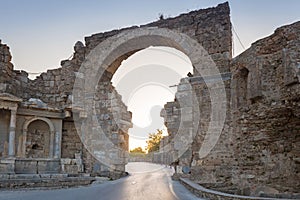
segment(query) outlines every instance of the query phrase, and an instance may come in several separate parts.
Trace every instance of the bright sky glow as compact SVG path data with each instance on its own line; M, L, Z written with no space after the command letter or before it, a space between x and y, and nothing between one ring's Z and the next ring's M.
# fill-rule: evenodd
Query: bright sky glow
M130 149L140 146L144 148L146 144L145 140L148 138L148 134L156 132L156 129L161 129L166 130L163 119L160 116L160 112L166 102L174 100L176 89L176 87L169 87L178 84L182 77L186 77L187 73L193 71L191 62L187 56L181 52L175 49L167 47L150 47L136 53L123 62L114 75L112 80L113 84L121 95L123 102L127 105L129 110L133 113L132 121L134 125L132 129L129 130L130 140Z

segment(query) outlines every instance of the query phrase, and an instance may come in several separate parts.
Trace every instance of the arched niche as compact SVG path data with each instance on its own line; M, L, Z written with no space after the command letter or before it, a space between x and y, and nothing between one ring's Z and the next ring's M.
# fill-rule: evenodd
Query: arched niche
M54 140L55 132L55 128L51 120L47 118L41 117L34 117L24 122L22 131L23 129L22 137L23 135L22 151L23 157L36 158L53 158L54 154L54 147L55 143ZM31 147L32 153L29 152L29 151Z

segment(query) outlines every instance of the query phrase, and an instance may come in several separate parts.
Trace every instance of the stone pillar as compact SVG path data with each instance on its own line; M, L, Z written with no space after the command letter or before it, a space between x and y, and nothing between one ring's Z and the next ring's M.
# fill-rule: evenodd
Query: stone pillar
M54 136L55 132L53 131L51 131L50 134L50 145L49 154L49 158L53 158L54 154Z
M15 137L16 121L16 110L11 110L10 126L9 139L9 151L8 153L10 157L14 157L15 155Z
M55 145L54 154L54 158L60 158L61 156L61 137L62 139L61 134L58 130L55 135Z
M22 155L24 159L26 156L26 147L27 133L27 129L24 129L23 132L23 136L22 151Z

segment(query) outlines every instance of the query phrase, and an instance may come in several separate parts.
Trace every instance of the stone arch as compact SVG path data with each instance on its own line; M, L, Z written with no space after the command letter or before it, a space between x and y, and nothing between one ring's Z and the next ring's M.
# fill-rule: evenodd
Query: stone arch
M172 31L168 29L156 28L141 28L130 31L125 31L115 37L109 38L96 47L93 51L98 51L101 56L96 62L100 64L102 68L114 74L114 73L118 68L123 60L124 60L136 52L151 46L164 46L174 48L182 52L187 55L190 59L194 67L202 65L200 57L199 59L199 54L203 56L205 55L208 56L207 52L202 48L200 49L198 48L199 44L197 41L193 40L186 35L181 33ZM208 61L213 63L213 61L207 57ZM203 71L201 75L205 75L206 72ZM105 45L106 49L101 49L104 47Z
M122 61L134 53L151 46L164 46L174 48L182 52L188 56L194 68L194 73L203 76L213 75L220 80L222 80L219 70L208 53L197 41L182 33L170 29L153 27L146 28L138 28L130 30L126 30L117 35L111 37L102 42L89 52L79 70L79 75L75 81L73 93L74 97L73 106L75 112L83 108L87 113L92 114L96 113L93 97L96 93L96 86L103 74L109 72L112 76L120 65ZM217 83L206 83L210 90L212 106L211 113L211 122L208 129L207 135L210 139L206 138L207 143L203 145L203 149L199 153L203 158L207 155L216 143L222 130L225 121L226 113L226 94L223 82ZM83 123L79 120L76 127L79 132L85 132L91 134L102 131L100 126L92 128L97 122L93 121L97 117L92 117ZM102 150L97 150L93 149L91 153L94 155L99 154L105 163L111 166L111 160L104 160L110 156L104 156L103 152L108 150L113 151L114 147L108 145L109 141L107 138L106 149ZM195 136L198 126L199 120L199 116L193 116L192 120L197 121L188 130L187 135ZM189 107L198 107L189 102ZM92 147L98 148L102 146L97 144ZM88 139L85 134L84 140ZM218 92L214 92L214 89L218 90ZM87 143L93 144L92 141ZM112 155L111 151L108 155ZM91 124L91 127L86 126ZM95 137L91 135L90 138Z
M75 82L73 91L78 91L78 86L81 90L79 95L73 92L74 98L78 100L78 96L82 96L82 89L84 89L86 94L94 93L95 85L90 83L97 83L104 72L106 71L112 74L118 69L122 61L138 51L151 46L164 46L174 48L182 52L188 56L191 61L194 68L194 73L198 72L201 76L218 75L220 71L215 65L213 60L205 49L195 40L180 32L164 28L150 27L146 28L138 28L131 30L124 30L119 34L106 39L94 48L90 50L85 60L82 64ZM82 84L82 79L85 79L84 83ZM79 105L72 104L76 107ZM81 87L84 84L84 88Z
M27 120L23 125L22 134L23 138L22 149L22 153L23 157L26 157L26 145L28 130L28 126L29 128L30 124L36 121L41 121L46 123L49 127L50 132L49 143L49 155L48 155L51 159L54 155L54 142L55 128L51 120L47 118L41 117L32 117L32 118Z

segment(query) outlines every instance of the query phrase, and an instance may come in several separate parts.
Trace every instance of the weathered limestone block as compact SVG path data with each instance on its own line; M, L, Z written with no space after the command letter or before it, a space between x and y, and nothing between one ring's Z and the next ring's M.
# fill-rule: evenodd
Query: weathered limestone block
M15 172L15 159L1 159L0 162L0 174L14 174Z
M15 173L30 174L37 174L38 172L38 168L37 161L35 160L29 160L23 159L25 160L16 160L15 163Z
M67 158L61 159L61 171L64 173L72 174L76 174L84 172L84 166L83 161L81 157L81 153L77 153L79 154L75 154L75 159L69 159Z
M60 173L61 169L60 160L40 160L39 162L38 160L37 166L37 170L39 174L49 174L53 173L55 174Z

